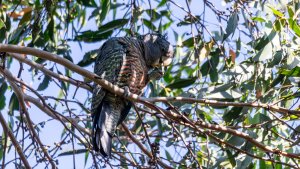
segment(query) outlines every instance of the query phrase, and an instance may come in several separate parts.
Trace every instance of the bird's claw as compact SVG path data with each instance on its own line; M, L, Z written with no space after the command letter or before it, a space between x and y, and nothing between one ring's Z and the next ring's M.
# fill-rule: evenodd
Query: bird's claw
M152 80L158 80L162 78L163 76L163 74L162 70L158 69L159 68L154 68L148 75L149 79Z
M126 86L124 88L123 86L124 92L123 96L124 94L124 97L128 97L130 92L129 88L130 87Z

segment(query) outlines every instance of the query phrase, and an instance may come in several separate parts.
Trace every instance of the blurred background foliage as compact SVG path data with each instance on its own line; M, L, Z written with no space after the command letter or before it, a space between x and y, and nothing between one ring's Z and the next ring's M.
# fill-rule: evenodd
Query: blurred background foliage
M204 0L200 1L192 0L181 1L169 0L154 1L126 0L11 0L0 0L0 43L11 44L36 48L56 54L86 69L93 71L93 64L99 48L104 41L111 37L120 36L132 36L154 32L168 33L170 43L177 49L171 66L165 69L164 79L149 84L145 90L145 97L168 96L180 96L201 99L215 100L219 102L258 103L299 111L299 97L300 63L299 51L300 37L300 3L296 0L257 0L253 1L241 0ZM148 109L141 103L138 108L142 113L140 119L133 108L125 123L135 137L150 151L156 150L157 157L171 168L300 168L299 159L265 151L243 138L233 134L207 128L201 128L202 133L194 130L182 124L174 124L170 119L160 118L159 113ZM281 151L300 156L300 132L299 113L283 113L255 107L235 107L229 104L225 106L182 102L178 101L171 104L182 114L192 121L201 121L210 124L218 124L248 135L265 146ZM136 167L162 167L142 152L120 127L114 142L115 154L112 160L107 161L96 155L87 147L80 143L74 135L79 135L89 142L89 136L79 134L71 124L65 126L45 115L34 106L28 106L28 110L38 133L58 167L76 168L119 167L129 168ZM48 105L62 115L80 119L78 124L86 128L91 128L90 113L90 93L71 84L54 79L38 70L7 56L5 61L1 60L11 72L33 88L43 96ZM31 165L41 169L50 166L29 134L27 124L20 113L18 100L3 76L0 77L0 110L20 144ZM3 131L0 147L0 159L3 166L21 168L22 164L12 144ZM24 56L56 73L89 83L86 79L56 63L41 59L36 56ZM156 104L165 110L170 104L161 103ZM145 129L148 134L151 144L149 145L145 136ZM210 133L221 141L211 138L206 132ZM36 97L34 93L24 89L30 95Z

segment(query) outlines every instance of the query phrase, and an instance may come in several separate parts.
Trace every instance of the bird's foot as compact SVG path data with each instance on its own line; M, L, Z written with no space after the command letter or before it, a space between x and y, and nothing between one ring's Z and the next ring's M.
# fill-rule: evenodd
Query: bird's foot
M158 80L162 78L163 77L163 73L161 69L155 68L149 72L148 75L149 80Z
M123 86L124 92L123 96L126 97L128 97L130 93L129 87L127 86L125 86L124 88Z

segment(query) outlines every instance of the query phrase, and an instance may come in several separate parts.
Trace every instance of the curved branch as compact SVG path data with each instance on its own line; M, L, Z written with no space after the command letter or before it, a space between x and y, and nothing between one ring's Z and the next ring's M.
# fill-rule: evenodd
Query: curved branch
M41 64L39 64L30 60L25 57L24 57L19 54L13 53L9 53L10 56L16 59L21 62L25 63L37 69L38 69L47 75L48 75L57 79L60 80L70 83L74 85L88 90L88 91L92 91L92 87L84 83L85 82L78 81L63 75L55 73L46 68Z
M33 124L30 117L25 105L24 98L22 92L17 85L13 82L14 80L11 76L7 75L11 72L7 71L6 71L1 68L0 71L8 81L10 84L10 85L12 88L18 99L21 109L24 113L28 124L28 128L30 129L32 136L32 138L34 138L42 150L47 159L51 165L53 169L57 168L53 160L48 153L48 152L44 145L41 141L36 132L33 126Z
M152 157L152 154L143 146L141 142L134 137L132 133L127 127L124 123L121 123L122 127L123 128L125 132L129 137L143 152L150 158ZM159 160L157 161L159 165L160 165L164 168L169 169L173 168L164 163L160 160Z
M58 63L64 66L68 69L73 71L95 82L101 86L105 89L117 95L125 97L124 94L124 89L120 88L119 87L114 85L108 81L103 79L99 76L94 73L92 73L89 71L80 67L80 66L74 64L68 60L51 53L37 49L28 47L14 45L4 44L0 44L0 51L3 52L17 53L22 54L26 54L35 56L48 60ZM126 94L126 98L130 100L136 101L139 97L138 95L128 92L128 94Z
M0 52L7 52L25 54L33 55L44 59L56 62L77 73L95 82L107 90L118 95L126 98L133 101L139 101L141 100L151 102L157 102L176 101L196 103L201 103L214 106L223 106L246 107L254 107L268 109L277 112L288 114L292 114L300 116L300 111L286 109L278 106L260 103L246 103L226 102L222 102L214 100L200 99L181 97L164 97L148 98L140 97L137 95L129 92L124 97L124 90L104 79L102 79L97 75L74 64L68 60L51 53L37 49L33 48L14 45L0 44Z

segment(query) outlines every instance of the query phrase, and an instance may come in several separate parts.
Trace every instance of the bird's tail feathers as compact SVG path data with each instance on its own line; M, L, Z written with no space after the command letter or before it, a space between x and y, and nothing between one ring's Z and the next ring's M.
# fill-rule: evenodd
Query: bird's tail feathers
M92 139L94 149L95 151L100 152L101 155L105 157L111 157L112 141L112 136L106 130L105 126L105 122L107 114L105 113L112 111L109 109L111 109L109 105L103 102L100 114L97 118L96 116L93 123L94 126L93 127L94 132L93 133L93 141Z

